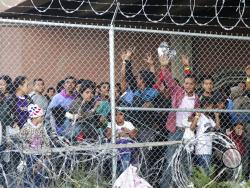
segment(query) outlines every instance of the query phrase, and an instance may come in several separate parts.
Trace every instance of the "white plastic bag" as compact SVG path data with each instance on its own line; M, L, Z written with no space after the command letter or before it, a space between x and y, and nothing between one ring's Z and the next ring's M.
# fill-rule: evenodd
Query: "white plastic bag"
M183 140L186 141L187 141L195 137L195 135L193 131L189 128L185 128L185 131L183 136Z
M183 137L184 142L186 142L191 139L195 137L195 135L193 131L192 131L190 127L191 127L191 123L193 122L189 122L187 118L182 121L182 125L185 127L185 131Z
M113 188L153 188L147 181L137 175L136 170L137 172L137 168L131 165L119 176L119 177L115 182Z
M185 127L185 131L183 135L183 138L182 139L185 144L195 137L194 131L192 131L190 127L191 127L191 122L187 120L189 119L184 119L182 122L183 126ZM189 147L186 148L188 152L190 152L194 151L194 146L193 144L189 145L191 144L186 145Z

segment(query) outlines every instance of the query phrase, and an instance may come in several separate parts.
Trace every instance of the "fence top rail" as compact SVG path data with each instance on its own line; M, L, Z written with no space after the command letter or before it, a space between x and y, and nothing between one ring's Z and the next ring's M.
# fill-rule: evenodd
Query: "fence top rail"
M172 108L148 108L132 107L117 107L115 108L119 110L132 111L159 111L166 112L170 111L179 112L218 112L222 113L226 112L231 113L231 112L236 113L250 113L250 110L236 109L232 110L222 109L186 109L176 108L178 109Z
M176 31L170 31L149 29L134 28L120 27L111 27L116 31L120 31L137 32L152 33L161 34L178 35L194 37L201 37L214 38L227 39L242 40L246 40L250 41L250 36L225 35L206 33L207 32L201 33L184 32ZM22 20L1 18L0 16L0 25L7 24L21 24L25 25L42 26L64 27L76 28L89 29L110 30L111 26L91 25L84 24L70 23L66 23L43 21Z

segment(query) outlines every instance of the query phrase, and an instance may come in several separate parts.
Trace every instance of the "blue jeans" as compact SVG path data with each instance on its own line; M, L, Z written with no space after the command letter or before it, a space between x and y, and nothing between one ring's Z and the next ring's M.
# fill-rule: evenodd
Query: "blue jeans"
M118 164L119 164L118 167L118 173L119 175L127 169L131 163L131 152L128 152L124 153L120 153Z
M163 168L162 177L160 183L160 188L168 188L173 185L172 175L172 171L171 168L170 163L174 154L178 148L180 146L177 144L175 145L171 145L167 146L165 153L165 168ZM180 130L175 130L177 131L173 133L169 133L168 140L169 141L181 141L183 137L184 131Z
M119 175L127 169L132 162L133 158L132 156L133 152L133 149L129 148L130 149L126 148L120 148L122 149L118 149L118 154L119 152L118 159L118 175ZM117 141L117 144L124 144L133 143L133 141L132 140L122 139Z
M208 176L209 174L209 170L211 162L211 155L205 154L207 155L195 155L195 162L197 166L201 168L205 171Z
M35 156L29 155L31 156L27 156L26 165L27 163L27 169L26 173L24 177L24 188L29 188L33 187L37 188L41 187L44 182L45 184L45 178L43 178L44 171L43 168L44 168L42 165L40 170L38 167L38 169L34 171L35 164L38 164L38 162L41 157L42 156Z

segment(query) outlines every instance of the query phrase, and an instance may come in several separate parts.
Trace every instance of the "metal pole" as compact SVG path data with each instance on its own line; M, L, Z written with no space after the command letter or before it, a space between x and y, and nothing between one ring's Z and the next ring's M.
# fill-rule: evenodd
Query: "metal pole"
M114 31L112 25L109 31L109 44L110 62L110 82L111 108L111 116L112 134L112 144L115 144L116 142L116 130L115 123L116 125L115 118L115 91L114 86L115 88L114 63ZM113 185L116 179L116 168L117 164L116 155L116 149L113 149L112 165L112 185Z
M176 108L150 108L132 107L116 107L117 110L126 111L149 111L166 112L209 112L230 113L250 113L250 110L232 109L234 110L220 109L194 109Z
M174 31L156 30L150 29L134 28L118 27L114 27L112 28L116 31L120 31L146 33L165 34L172 35L185 36L196 37L217 38L222 39L241 40L245 40L249 41L250 39L249 35L245 36L235 35L224 35L216 34L200 33L184 32ZM110 26L89 25L75 24L64 23L54 22L33 21L29 20L18 20L12 19L0 18L0 26L8 26L8 24L20 24L30 26L42 26L40 27L47 26L61 27L80 28L96 29L105 30L109 30Z
M111 109L111 116L112 134L112 144L116 144L116 131L115 112L115 60L114 62L115 58L114 39L114 30L113 23L117 14L119 3L118 3L114 14L111 23L109 33L109 48L110 66L110 91ZM117 149L113 149L112 152L112 184L113 186L116 180L117 162Z

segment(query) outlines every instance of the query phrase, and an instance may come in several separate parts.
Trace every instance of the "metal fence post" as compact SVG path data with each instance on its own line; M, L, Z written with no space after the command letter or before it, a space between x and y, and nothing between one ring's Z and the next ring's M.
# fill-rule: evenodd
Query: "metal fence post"
M111 114L112 132L112 143L115 144L116 142L116 138L115 119L115 84L114 65L114 30L112 25L109 32L109 46L110 64L110 83L111 109ZM116 177L116 166L117 162L116 157L116 149L113 149L112 162L112 185L114 184Z
M109 48L110 66L110 91L111 109L111 115L112 133L112 144L115 144L116 142L116 131L115 112L115 58L114 39L114 28L113 23L117 14L117 12L119 4L117 4L116 10L113 16L113 18L111 22L109 33ZM117 149L113 149L112 152L112 186L113 186L116 180L117 162Z

